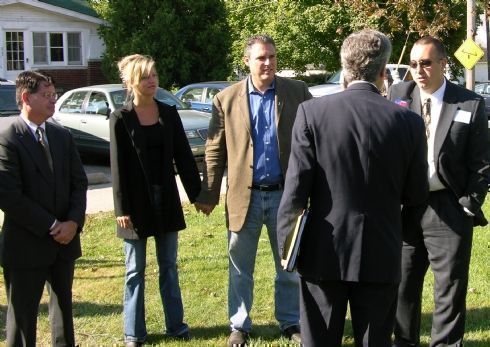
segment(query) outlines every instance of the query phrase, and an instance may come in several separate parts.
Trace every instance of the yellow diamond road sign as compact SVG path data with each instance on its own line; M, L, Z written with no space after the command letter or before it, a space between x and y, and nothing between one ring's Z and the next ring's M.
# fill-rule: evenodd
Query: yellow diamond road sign
M457 50L454 55L462 64L466 69L471 70L479 60L483 57L484 53L482 49L470 38L467 38L463 43Z

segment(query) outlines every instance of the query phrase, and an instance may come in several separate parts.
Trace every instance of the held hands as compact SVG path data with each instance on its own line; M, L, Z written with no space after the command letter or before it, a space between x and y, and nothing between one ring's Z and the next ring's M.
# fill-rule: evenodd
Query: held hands
M116 217L116 221L118 225L119 226L125 229L133 230L134 229L133 224L129 215L125 215L127 216L120 216Z
M201 212L207 216L209 216L214 209L216 205L202 203L196 202L194 203L196 210L196 211Z
M55 241L63 245L69 244L76 234L78 226L78 224L73 221L68 221L62 222L56 221L54 225L50 230L50 234Z

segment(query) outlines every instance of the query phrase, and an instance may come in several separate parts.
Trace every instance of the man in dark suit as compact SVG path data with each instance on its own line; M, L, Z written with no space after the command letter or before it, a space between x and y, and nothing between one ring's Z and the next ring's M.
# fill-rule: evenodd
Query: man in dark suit
M5 214L0 241L0 259L3 270L8 299L6 338L7 346L36 346L36 324L39 304L46 281L50 298L48 307L52 333L52 345L57 346L75 346L72 312L72 285L75 259L82 255L79 236L84 222L86 202L87 179L69 130L45 121L53 115L56 96L54 85L50 77L38 71L24 71L16 79L16 98L21 111L19 116L3 120L0 133L0 207Z
M279 252L283 253L286 238L296 217L309 204L310 212L301 241L298 262L298 271L300 275L300 318L303 346L341 346L346 310L349 303L356 346L390 347L396 308L396 297L400 274L402 235L400 207L418 204L425 200L428 191L427 180L426 144L423 121L414 113L387 101L380 93L386 72L385 67L391 52L391 44L388 38L380 32L367 29L350 35L343 43L341 50L341 61L347 87L345 91L302 103L299 107L293 130L292 146L284 192L278 212L278 236Z
M414 81L393 85L387 96L396 103L410 108L425 119L427 131L430 194L428 200L418 206L406 209L403 220L402 280L400 285L394 343L398 346L419 346L419 336L421 312L421 297L425 273L430 265L435 277L434 289L435 307L433 316L430 346L462 346L465 321L465 301L467 289L473 226L488 224L481 210L487 190L486 177L488 170L487 120L484 113L484 101L480 96L446 80L444 76L447 59L444 47L438 39L431 37L423 37L416 42L411 50L410 65Z
M283 335L296 342L301 341L298 323L299 317L299 302L298 277L296 273L288 273L282 269L277 248L276 222L277 210L283 191L283 182L287 167L290 149L291 133L298 105L311 97L306 83L276 76L277 59L275 42L270 36L256 35L249 38L245 48L244 62L250 68L250 76L218 93L213 100L213 108L206 145L205 167L201 191L195 206L208 215L219 201L221 183L226 167L227 171L226 220L228 229L229 277L228 304L231 332L228 342L229 346L245 346L252 324L249 313L252 307L254 282L253 277L257 247L263 225L266 225L273 254L276 273L275 282L275 315Z

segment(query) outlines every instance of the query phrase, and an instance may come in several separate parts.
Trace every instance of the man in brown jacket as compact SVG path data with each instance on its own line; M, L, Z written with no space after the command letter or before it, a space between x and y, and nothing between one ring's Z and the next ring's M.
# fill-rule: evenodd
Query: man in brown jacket
M283 190L283 184L290 152L291 134L298 105L311 97L305 83L275 76L277 60L274 40L266 35L256 35L248 39L245 49L244 63L251 69L248 78L225 89L214 97L212 115L206 144L205 167L201 193L196 202L196 208L206 214L210 213L218 203L222 178L227 165L227 179L226 218L228 231L229 277L228 303L231 333L228 343L230 347L245 345L251 326L250 312L253 299L253 276L257 246L262 227L266 225L276 268L275 287L275 315L283 335L300 343L299 316L298 277L296 273L285 272L280 265L281 256L278 252L276 231L277 211Z

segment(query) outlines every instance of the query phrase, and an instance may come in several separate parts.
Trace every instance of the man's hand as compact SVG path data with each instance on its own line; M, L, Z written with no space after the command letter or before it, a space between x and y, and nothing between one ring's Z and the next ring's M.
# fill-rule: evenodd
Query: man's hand
M69 221L61 222L57 221L54 226L50 230L50 234L56 242L65 245L71 242L77 232L78 224L73 221Z
M116 217L116 221L119 226L125 229L133 230L134 229L133 224L129 215L125 215L127 216L120 216Z
M214 209L216 205L202 203L196 202L194 203L196 210L196 211L204 213L207 216L209 216Z

